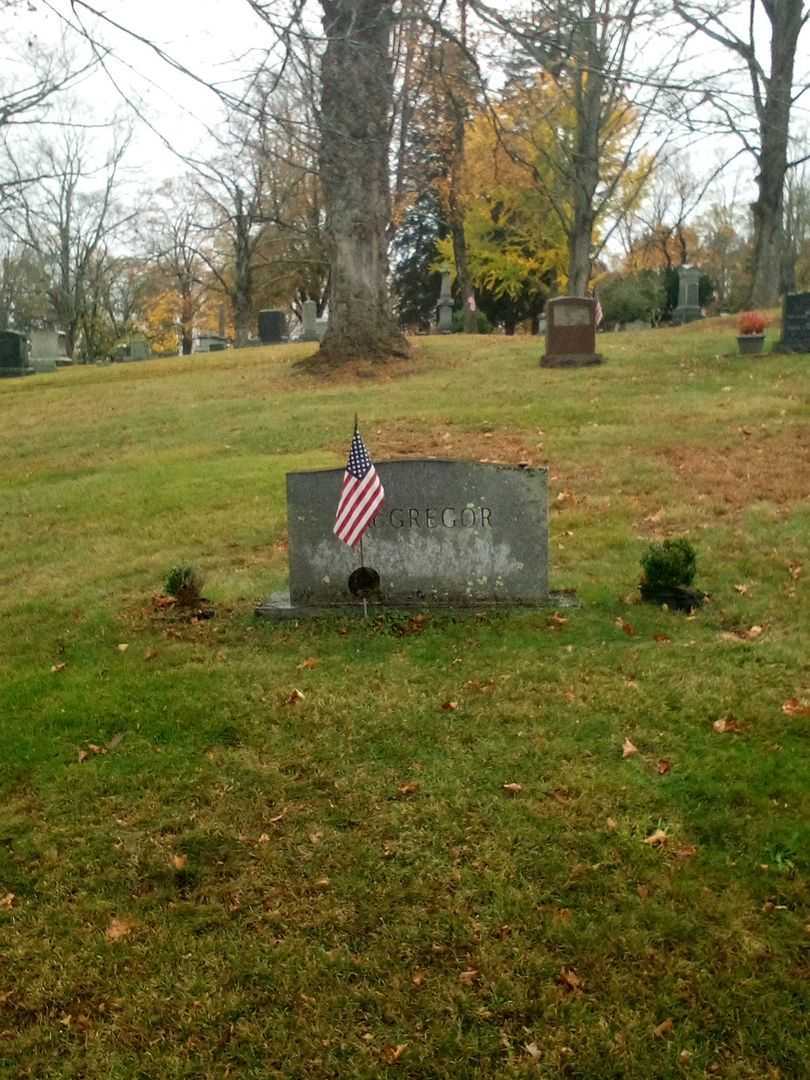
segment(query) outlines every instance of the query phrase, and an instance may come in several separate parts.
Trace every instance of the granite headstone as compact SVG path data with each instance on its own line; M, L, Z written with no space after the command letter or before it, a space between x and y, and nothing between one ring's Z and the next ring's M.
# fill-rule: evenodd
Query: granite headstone
M449 271L442 272L440 295L437 306L438 331L441 333L448 333L452 332L453 326L453 312L454 302L451 293L451 276Z
M287 335L286 315L283 310L273 309L264 309L259 312L258 319L259 336L262 344L272 344L281 343Z
M786 294L783 299L782 338L777 347L779 351L805 353L810 353L810 292Z
M302 305L302 340L306 342L313 342L319 340L317 324L317 303L313 300L305 300Z
M379 575L379 586L370 598L371 603L394 608L425 607L535 606L548 601L548 513L547 470L460 461L424 459L381 462L376 466L385 489L385 505L364 539L364 564ZM289 558L289 595L280 594L257 609L257 614L277 617L355 607L362 603L350 588L349 578L359 565L359 553L339 541L332 532L342 483L343 469L287 474L287 495Z
M678 270L678 282L679 286L678 303L672 314L672 322L680 324L693 321L703 318L699 297L699 289L702 272L699 268L682 266Z
M12 377L33 374L35 370L30 362L30 349L27 335L21 332L7 330L0 332L0 377Z
M540 363L542 367L580 367L603 363L603 357L595 351L595 302L591 297L557 297L548 301L545 306L546 324L546 349Z

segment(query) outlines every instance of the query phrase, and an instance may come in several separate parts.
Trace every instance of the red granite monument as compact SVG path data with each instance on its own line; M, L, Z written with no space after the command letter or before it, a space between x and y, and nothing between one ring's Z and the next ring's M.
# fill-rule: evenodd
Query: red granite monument
M545 367L580 367L603 363L603 357L595 351L595 302L591 297L557 297L548 301L545 308L546 320L546 350L539 364Z

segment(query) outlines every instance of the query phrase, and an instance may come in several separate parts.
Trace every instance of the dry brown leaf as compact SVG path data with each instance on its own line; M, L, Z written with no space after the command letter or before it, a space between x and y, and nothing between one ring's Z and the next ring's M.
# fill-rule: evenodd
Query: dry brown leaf
M761 636L764 631L764 627L760 625L753 625L747 630L740 633L744 640L755 640Z
M276 824L282 821L285 816L287 812L286 807L281 813L274 817L270 819L270 824Z
M737 593L743 596L749 596L749 586L742 584L737 584L733 587Z
M323 833L319 831L314 831L309 834L309 839L313 846L318 846L323 838Z
M412 974L411 981L414 986L418 988L424 984L425 978L424 972L417 971Z
M616 820L609 816L606 820L606 826L610 831L614 831L618 828L618 824Z
M515 782L511 782L502 784L502 789L509 795L515 796L521 793L523 789L523 785Z
M465 985L471 985L479 978L479 971L476 969L469 969L459 973L459 981Z
M298 665L298 670L311 670L315 668L319 665L319 660L314 657L308 657Z
M715 733L738 733L742 731L741 727L733 717L728 717L719 719L713 722L712 726Z
M118 651L122 653L127 651L129 647L129 643L119 643L117 646Z
M409 1044L400 1044L395 1046L386 1046L383 1051L383 1057L388 1064L394 1064L399 1060L407 1048Z
M692 857L696 854L698 849L695 845L685 845L673 851L674 857L682 859L687 859Z
M635 636L636 631L634 627L620 616L618 616L615 621L615 625L623 631L628 636Z
M188 863L188 857L184 854L173 854L171 858L171 864L175 870L179 871L185 869Z
M653 1034L656 1038L660 1038L672 1032L674 1026L672 1018L667 1018L659 1024L653 1029Z
M629 738L625 738L622 747L622 757L625 759L638 753L638 749Z
M667 759L660 759L657 763L656 770L659 775L666 775L672 770L672 763Z
M143 657L145 661L150 661L154 659L159 655L157 650L154 648L147 648L144 653L144 657Z
M646 516L643 520L645 524L658 524L664 516L665 512L663 507L656 512Z
M400 784L397 790L399 795L405 797L412 795L418 791L421 785L418 782L411 781Z
M555 611L547 618L547 626L551 629L556 630L561 628L569 622L568 618Z
M294 688L286 699L286 704L294 705L304 700L305 696L303 692L296 688Z
M644 838L643 843L655 847L659 847L665 845L668 839L666 832L658 827L650 836Z
M580 992L582 989L582 981L575 971L566 967L562 967L558 978L558 982L567 989L573 992Z
M52 665L50 669L51 673L58 673L66 669L66 662L60 662Z
M657 643L662 644L668 644L672 642L672 639L666 634L662 633L654 634L654 639Z
M539 1061L541 1057L541 1051L536 1042L532 1042L530 1043L524 1044L524 1048L527 1054L535 1061Z
M9 892L0 897L0 909L10 910L13 907L16 897L14 893Z
M316 887L320 889L327 889L331 886L331 881L328 877L324 877L319 879L315 882Z
M134 929L136 924L132 920L124 918L114 918L111 921L105 933L106 939L112 942L117 942L130 934Z
M454 711L458 709L459 705L458 701L447 701L442 704L441 708L445 711Z
M782 711L787 715L793 717L810 717L810 704L802 701L797 698L791 698L784 702L782 706Z
M266 833L262 833L258 838L257 843L260 845L264 845L270 842L270 836Z
M125 733L121 732L114 735L109 741L106 746L107 751L116 749L122 741Z
M87 760L89 756L88 752L81 748L78 752L78 762L82 763Z
M788 572L793 580L797 581L801 575L803 569L802 564L796 561L789 561L787 564Z

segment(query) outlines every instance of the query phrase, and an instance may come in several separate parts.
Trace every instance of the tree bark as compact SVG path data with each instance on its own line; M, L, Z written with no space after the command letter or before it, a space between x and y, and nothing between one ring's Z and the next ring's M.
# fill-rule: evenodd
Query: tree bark
M599 179L600 148L599 139L602 119L604 78L601 74L601 62L595 9L594 17L584 22L576 29L583 39L581 47L582 59L576 66L575 104L576 108L575 148L572 163L572 192L573 210L568 238L569 246L568 293L574 296L586 296L591 271L594 218L594 199Z
M408 346L393 317L388 290L387 229L391 214L389 170L390 119L393 103L393 73L390 42L393 0L321 0L327 45L323 56L320 131L320 168L326 212L326 236L330 267L329 321L318 359L337 363L354 358L380 359L408 354Z
M783 251L783 205L794 65L798 39L803 23L803 0L764 0L764 6L772 27L770 73L766 83L765 99L760 108L761 143L757 181L758 195L752 207L754 230L751 295L751 307L772 307L778 303Z

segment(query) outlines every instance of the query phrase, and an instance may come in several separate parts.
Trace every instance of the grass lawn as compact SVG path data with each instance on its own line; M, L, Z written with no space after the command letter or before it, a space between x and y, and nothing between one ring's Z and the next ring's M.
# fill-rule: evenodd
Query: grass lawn
M605 366L575 372L539 369L540 343L526 338L432 338L419 341L414 361L373 379L363 369L326 382L292 372L306 345L69 371L0 383L0 1077L102 1079L505 1077L797 1079L810 1075L810 792L810 356L737 357L731 320L669 331L604 336ZM255 622L253 603L286 581L284 478L286 471L344 464L355 409L372 455L463 457L550 465L552 512L552 588L577 588L583 606L556 619L546 612L276 626ZM650 539L686 534L699 549L698 582L712 602L694 618L636 603L640 556ZM151 604L171 564L199 564L218 617L198 624L177 621Z

